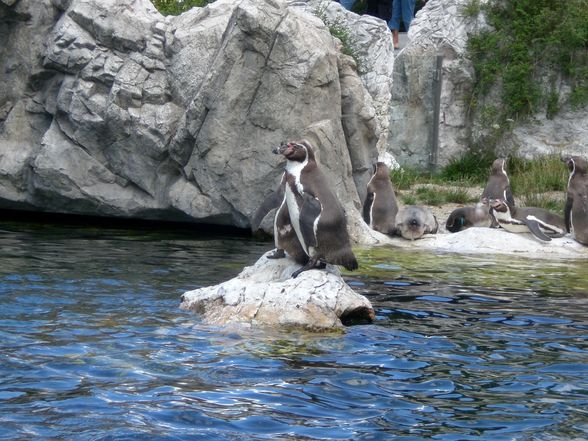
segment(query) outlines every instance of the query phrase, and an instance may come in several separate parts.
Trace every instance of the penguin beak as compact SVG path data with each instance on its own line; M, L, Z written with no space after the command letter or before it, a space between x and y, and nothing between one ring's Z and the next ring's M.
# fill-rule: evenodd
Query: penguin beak
M272 151L273 154L283 154L287 147L287 144L286 144L282 142L280 145L273 148Z

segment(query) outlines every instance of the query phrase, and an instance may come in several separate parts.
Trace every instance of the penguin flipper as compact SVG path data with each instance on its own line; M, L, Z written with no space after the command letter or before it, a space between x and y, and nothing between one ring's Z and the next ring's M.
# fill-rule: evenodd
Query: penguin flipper
M302 196L302 203L300 209L300 228L303 241L306 246L306 250L317 246L315 227L315 223L318 217L320 216L322 209L320 202L313 196L307 193Z
M525 224L533 235L539 239L545 241L551 241L551 238L544 233L541 229L540 227L540 223L534 220L526 219Z
M281 182L277 189L272 193L266 197L254 214L251 221L251 230L254 232L258 230L261 223L265 217L271 210L279 207L283 201L285 193L285 178L283 177Z
M435 222L435 225L430 227L429 228L426 232L430 234L435 234L438 232L439 224L437 218L433 214L433 218Z
M571 212L573 205L573 197L572 197L568 194L566 201L564 212L564 220L565 224L566 232L569 233L571 232Z
M363 207L363 218L365 222L369 225L370 225L371 221L371 210L374 199L374 193L372 192L368 192Z
M505 201L511 208L515 206L515 202L514 197L511 190L510 186L507 186L507 187L504 192Z

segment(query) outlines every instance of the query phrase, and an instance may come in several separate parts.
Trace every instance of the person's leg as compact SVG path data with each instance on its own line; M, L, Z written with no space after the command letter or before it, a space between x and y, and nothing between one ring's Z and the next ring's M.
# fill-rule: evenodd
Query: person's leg
M399 42L399 32L401 12L401 0L393 0L392 7L392 17L388 23L388 27L392 30L393 40L394 49L398 48Z
M402 22L403 20L405 30L408 32L409 27L412 20L414 16L415 2L417 0L402 0Z
M355 2L355 0L340 0L340 4L345 8L350 11Z
M401 10L401 1L403 0L393 0L392 3L392 15L390 20L388 24L389 29L394 30L398 30L400 26Z

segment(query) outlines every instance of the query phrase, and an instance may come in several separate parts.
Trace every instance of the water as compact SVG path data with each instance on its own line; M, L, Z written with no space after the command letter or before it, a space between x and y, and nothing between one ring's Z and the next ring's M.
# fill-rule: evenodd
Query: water
M588 440L588 277L585 262L541 262L501 257L465 257L380 249L358 252L362 272L345 276L351 285L371 300L378 312L375 324L352 326L343 334L224 329L202 325L194 314L178 309L182 292L226 280L257 259L272 244L241 237L199 237L188 231L159 231L85 228L3 223L0 228L0 440L66 439L85 440L427 440Z

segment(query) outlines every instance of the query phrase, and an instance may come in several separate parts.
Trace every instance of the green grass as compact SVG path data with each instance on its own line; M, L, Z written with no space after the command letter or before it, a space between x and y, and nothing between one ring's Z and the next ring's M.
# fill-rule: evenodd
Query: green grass
M404 205L416 205L419 203L417 198L414 195L410 194L406 194L401 196L401 198Z
M528 194L517 200L517 203L522 206L533 207L538 207L543 208L563 216L564 211L565 201L563 197L559 199L543 194Z
M461 15L464 17L471 18L476 18L480 15L481 9L480 0L469 0L469 2L464 5L461 11Z
M426 175L414 169L408 168L401 168L390 171L390 177L394 187L397 190L404 190L410 188L416 184L426 182L430 178Z
M313 10L314 15L321 19L328 28L331 35L337 38L341 41L343 53L351 57L355 61L357 70L359 74L365 73L365 61L360 54L360 48L359 44L349 28L346 24L343 18L339 17L331 19L327 16L326 11L330 3L330 0L322 2Z
M458 188L442 188L426 186L417 187L413 196L417 203L432 206L439 206L448 203L456 203L463 204L472 203L478 201L478 197L471 197L466 190Z
M530 160L524 160L515 156L508 159L507 166L512 190L514 195L529 195L550 192L565 192L567 188L567 184L569 173L567 168L558 156L545 156Z
M401 169L392 171L390 176L395 189L402 190L401 199L404 204L409 205L420 204L434 206L438 206L448 203L454 203L466 205L476 203L489 178L491 164L495 158L478 154L469 153L460 158L454 160L435 175L420 173L410 169ZM507 168L512 190L518 205L540 207L562 214L569 171L558 156L543 156L528 161L516 156L508 157ZM480 187L480 195L471 197L464 187Z
M471 151L459 158L453 160L441 170L438 176L440 182L460 182L472 185L482 185L486 183L491 165L496 158L495 156L485 152Z

